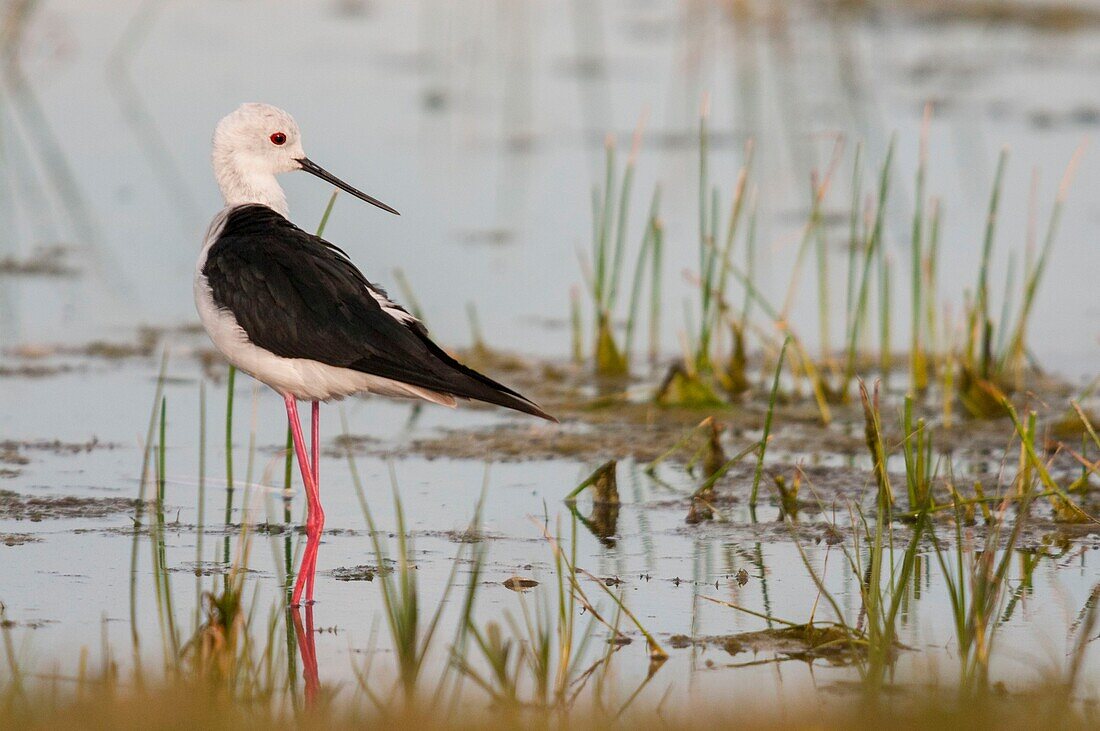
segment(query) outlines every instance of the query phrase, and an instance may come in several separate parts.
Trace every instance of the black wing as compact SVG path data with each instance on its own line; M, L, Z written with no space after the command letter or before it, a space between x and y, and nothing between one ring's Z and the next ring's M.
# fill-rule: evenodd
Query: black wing
M393 304L397 316L387 313L372 291L388 303L384 290L371 284L340 249L300 229L272 209L261 205L248 205L232 209L217 240L210 248L203 268L216 306L230 310L252 343L281 357L310 359L334 366L347 368L456 396L491 403L549 419L553 418L523 396L454 360L432 341L423 325Z

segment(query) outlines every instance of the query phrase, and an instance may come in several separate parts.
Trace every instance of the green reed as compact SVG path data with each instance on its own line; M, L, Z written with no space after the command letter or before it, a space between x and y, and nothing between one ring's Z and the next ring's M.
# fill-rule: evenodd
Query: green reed
M924 327L922 298L927 287L922 282L922 275L925 269L924 250L925 183L928 153L929 129L931 118L931 105L926 105L921 131L915 185L914 210L911 232L911 262L910 267L911 283L910 382L912 389L919 393L923 392L928 386L928 365L925 353L925 341L922 336Z
M960 694L969 695L989 690L989 668L1001 611L1006 594L1008 573L1017 543L1025 525L1030 496L1030 491L1016 507L1016 518L1009 529L1002 520L995 521L984 537L989 548L979 553L963 535L964 518L961 506L955 506L955 539L952 548L945 549L933 533L929 533L949 598L958 648L957 654L960 666Z
M1061 219L1065 202L1079 162L1085 148L1084 142L1075 152L1068 163L1057 192L1038 257L1033 263L1030 259L1024 275L1024 283L1020 307L1012 331L1012 335L1007 348L1000 354L998 368L1002 373L1011 370L1015 372L1015 386L1021 389L1025 359L1027 327L1031 316L1037 291L1045 270L1056 236ZM1002 327L1009 326L1006 318L1002 320Z
M966 357L967 364L977 364L976 371L984 380L990 377L992 350L992 334L993 324L990 314L991 305L988 290L989 271L1004 176L1008 153L1007 149L1003 149L999 155L989 203L975 295L975 306L968 315Z
M790 336L784 340L778 357L761 438L759 445L758 457L748 506L754 508L757 503L759 485L763 472L767 446L770 436L775 406L777 399L784 358L787 348L791 341Z
M865 383L860 379L859 386L862 406L865 419L865 438L871 457L873 470L878 490L878 502L890 507L894 504L895 497L888 470L888 458L885 438L883 432L879 402L879 383L875 384L873 396L869 394Z
M932 490L935 477L933 463L934 446L932 430L927 426L924 418L914 418L914 399L911 394L907 394L904 401L903 416L903 450L906 472L906 481L909 509L914 512L929 510L934 507L934 498Z
M206 475L207 406L206 399L206 382L203 378L199 383L199 437L197 502L196 519L196 548L195 555L196 577L196 624L201 615L202 574L204 539L205 535Z
M226 386L227 390L226 401L225 432L226 488L226 497L224 515L224 523L226 530L226 535L223 541L223 550L222 561L225 566L230 564L230 546L231 542L229 531L232 520L234 490L233 467L233 420L235 396L235 383L237 371L234 365L229 365Z
M879 251L883 247L882 237L892 164L897 139L892 137L879 176L878 195L875 207L872 226L863 246L863 265L855 297L850 303L848 330L846 334L847 348L844 376L839 390L842 400L847 401L850 386L856 375L859 339L866 320L869 298L870 273Z
M383 602L383 612L396 658L399 682L406 705L412 704L417 696L417 690L445 605L454 587L458 567L463 561L464 549L460 548L445 584L443 594L433 613L425 619L421 615L418 582L415 568L411 559L413 548L406 526L403 507L397 489L396 473L390 465L391 484L396 516L396 544L393 570L388 566L389 556L373 518L350 446L346 455L352 480L371 538ZM360 687L378 703L384 705L382 698L370 691L367 685L367 672L360 675ZM480 523L480 501L469 529L475 533ZM341 416L345 438L348 433L346 415L342 410Z
M455 655L454 662L461 673L489 695L494 704L511 714L526 706L547 709L566 710L571 704L571 697L577 690L574 686L596 672L607 673L610 664L598 662L584 678L588 649L603 618L595 611L590 611L586 600L578 591L574 553L572 564L557 548L561 542L561 538L553 539L554 550L552 593L545 591L540 583L534 603L527 599L527 591L518 591L519 618L506 611L503 624L493 621L479 628L471 611L466 614L466 628L480 657L479 663L473 655ZM586 609L587 620L578 635L577 614ZM576 522L574 518L571 545L576 542Z
M642 288L646 268L650 270L650 303L660 300L660 266L662 242L658 213L660 195L656 189L652 197L641 243L636 253L624 338L620 344L615 332L616 313L628 256L627 246L634 175L641 144L645 119L643 115L634 133L630 151L620 176L616 164L615 138L608 136L605 142L605 160L603 184L593 188L591 200L593 224L591 248L587 260L582 260L582 270L593 309L593 356L596 373L607 376L620 376L628 373L632 344L632 338L640 312ZM580 338L579 303L574 299L572 309L575 354L581 351L577 344ZM651 336L657 312L650 307Z
M133 519L134 531L131 545L129 595L129 603L132 643L135 650L134 655L136 663L140 666L140 656L137 650L140 643L137 618L137 586L140 531L146 507L146 492L149 479L149 466L154 450L153 444L160 413L159 407L163 397L169 354L166 348L162 354L155 390L154 398L144 442L139 488Z

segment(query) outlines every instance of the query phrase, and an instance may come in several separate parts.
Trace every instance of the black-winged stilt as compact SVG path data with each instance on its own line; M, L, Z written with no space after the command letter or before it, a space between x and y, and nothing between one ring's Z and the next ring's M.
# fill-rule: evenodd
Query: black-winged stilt
M213 139L213 168L226 205L210 224L196 268L194 290L198 314L214 344L232 364L283 395L307 499L307 545L292 596L292 605L312 604L317 551L324 520L319 494L319 402L364 392L419 399L454 407L458 398L482 401L553 420L527 398L454 360L431 340L423 324L362 275L342 250L290 223L285 195L275 175L302 169L369 203L395 214L395 210L345 183L305 157L297 124L287 112L267 104L245 104L218 122ZM307 456L296 401L312 401L311 456Z

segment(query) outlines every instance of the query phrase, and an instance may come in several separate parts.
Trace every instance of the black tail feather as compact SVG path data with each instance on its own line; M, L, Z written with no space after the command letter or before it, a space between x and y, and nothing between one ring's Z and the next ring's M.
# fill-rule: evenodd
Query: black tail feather
M557 423L557 419L543 410L535 403L517 392L458 362L427 337L426 333L414 331L418 335L431 357L431 361L423 362L420 367L394 366L386 362L375 360L363 364L353 363L351 367L363 371L459 398L481 401L529 414Z
M436 357L448 366L454 375L454 379L448 378L448 386L443 391L457 397L480 401L508 408L542 418L558 424L558 419L546 412L531 400L477 371L462 364L450 356L429 339L424 338L429 348Z

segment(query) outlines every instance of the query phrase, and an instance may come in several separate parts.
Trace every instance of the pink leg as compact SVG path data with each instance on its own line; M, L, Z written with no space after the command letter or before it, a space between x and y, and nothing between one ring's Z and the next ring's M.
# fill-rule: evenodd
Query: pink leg
M292 618L303 667L303 675L305 683L305 698L307 706L313 706L316 702L320 685L318 671L315 642L316 634L314 630L313 621L312 607L306 607L305 625L303 625L300 609L292 608Z
M315 507L317 511L315 521L318 525L318 537L323 528L325 519L319 496L319 448L320 440L319 401L312 401L311 428L311 445L312 473L316 494ZM307 551L306 555L309 559L306 590L305 591L307 604L313 604L316 565L319 545L319 541L315 541L311 552ZM307 550L310 545L307 536Z
M307 540L300 570L300 578L304 583L304 599L302 603L308 608L314 603L313 594L317 559L321 532L319 528L311 533L307 525Z
M291 394L284 397L296 455L307 496L307 518L306 522L307 544L302 563L292 596L292 606L300 606L303 591L309 586L306 596L307 602L312 602L312 593L313 575L315 571L317 550L324 523L324 514L321 506L318 489L306 450L295 398Z
M311 438L312 460L312 470L314 483L319 487L319 448L320 434L319 409L320 405L318 401L312 401L312 423Z

